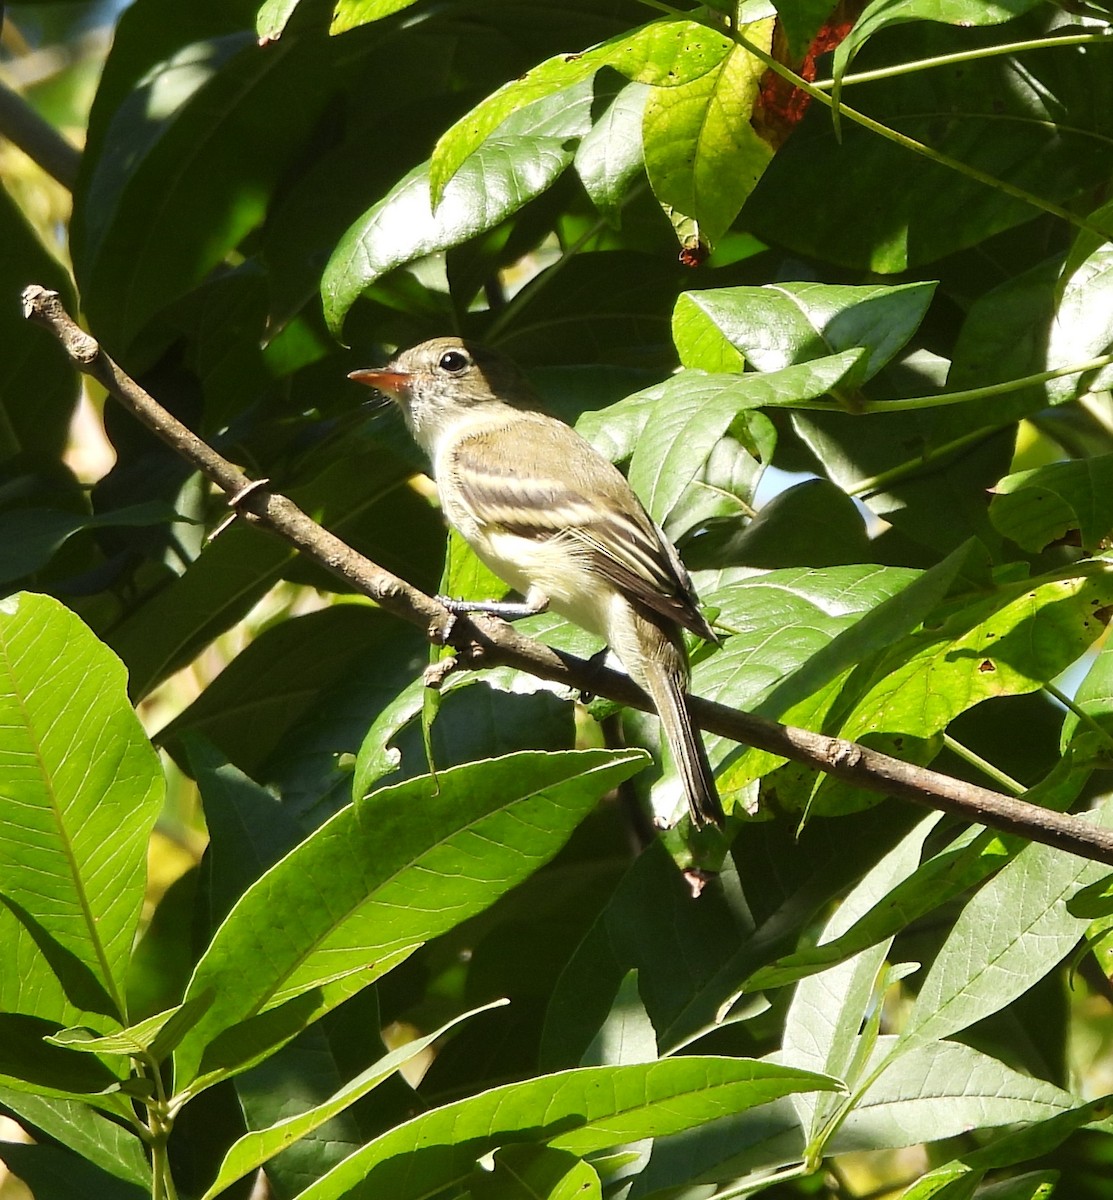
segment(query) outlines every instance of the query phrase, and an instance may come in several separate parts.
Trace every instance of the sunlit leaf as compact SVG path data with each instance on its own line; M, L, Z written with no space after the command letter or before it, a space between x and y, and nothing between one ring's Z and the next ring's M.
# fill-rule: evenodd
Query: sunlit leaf
M1068 953L1085 930L1089 918L1072 914L1068 903L1081 888L1107 874L1105 865L1084 860L1035 842L1018 855L967 904L932 965L901 1034L901 1047L918 1046L957 1032L999 1010L1027 990ZM1107 828L1113 815L1108 804L1096 815L1097 823Z
M337 814L257 881L239 901L215 935L188 985L187 999L213 988L216 1001L179 1047L176 1058L179 1087L193 1080L202 1068L204 1047L235 1024L254 1019L264 1040L268 1015L278 1025L277 1039L288 1039L294 1026L276 1013L297 1001L311 1014L330 999L329 986L351 979L353 987L365 987L431 938L479 911L553 855L604 791L643 765L643 755L588 751L557 754L529 752L447 770L381 790ZM416 805L424 813L421 823L411 819Z
M1085 231L1077 238L1060 283L1060 298L1051 327L1047 350L1048 370L1086 361L1113 348L1113 319L1110 315L1110 306L1113 301L1113 253L1107 241L1101 242L1090 231ZM1107 367L1098 378L1070 376L1049 382L1048 391L1053 400L1061 403L1074 397L1083 383L1097 390L1109 386L1110 372ZM1113 222L1113 205L1107 204L1092 215L1099 226Z
M1023 1074L981 1052L957 1042L938 1041L909 1050L892 1059L854 1107L831 1140L831 1151L843 1152L867 1145L872 1149L900 1147L958 1136L973 1126L981 1128L1047 1120L1072 1108L1077 1102L1070 1092L1045 1081ZM895 1048L896 1038L884 1035L876 1047L871 1067L877 1067Z
M677 87L714 69L733 45L728 38L706 26L686 19L658 21L621 35L579 54L562 54L543 62L519 79L505 85L445 133L435 146L430 172L430 184L434 208L439 205L449 183L463 164L513 113L556 92L588 80L603 66L613 67L633 81L660 87Z
M533 102L501 123L497 135L487 139L452 178L435 210L430 201L430 165L422 164L402 179L386 198L369 210L341 239L326 267L321 284L326 316L333 331L338 332L349 309L364 289L390 271L417 258L447 248L490 229L547 189L573 160L569 139L585 134L590 127L591 83L581 83Z
M427 1049L456 1025L473 1015L501 1005L505 1001L498 1001L461 1015L430 1034L406 1043L363 1072L325 1102L265 1129L251 1131L238 1139L226 1153L217 1177L202 1199L209 1200L225 1190L228 1186L340 1113L366 1095Z
M927 312L936 285L930 282L888 287L879 285L845 286L810 283L784 283L689 292L678 298L672 329L684 365L714 370L713 363L732 348L759 370L767 373L795 363L857 347L866 348L860 380L871 378L907 344Z
M124 1012L124 977L145 888L147 841L162 800L163 776L155 754L127 700L125 668L74 615L52 598L25 593L0 601L0 668L4 737L0 768L7 781L0 791L0 888L6 905L36 940L44 956L39 971L58 973L73 1005L121 1020Z
M583 1155L642 1138L671 1134L799 1090L831 1090L839 1085L823 1076L745 1059L707 1058L682 1056L648 1064L580 1069L509 1085L425 1114L381 1136L354 1154L301 1194L300 1200L325 1200L343 1195L367 1196L389 1194L397 1200L414 1200L459 1182L487 1149L515 1141L537 1142Z
M772 157L773 149L756 131L750 121L764 66L743 46L733 45L714 68L679 86L652 89L645 105L643 134L646 171L657 199L670 210L695 222L704 241L713 246L730 226ZM746 38L767 49L772 33L771 20L744 27Z
M999 531L1029 551L1039 552L1052 542L1064 538L1070 531L1078 531L1084 549L1093 552L1113 529L1113 455L1099 455L1079 460L1057 463L1007 476L997 485L989 516Z

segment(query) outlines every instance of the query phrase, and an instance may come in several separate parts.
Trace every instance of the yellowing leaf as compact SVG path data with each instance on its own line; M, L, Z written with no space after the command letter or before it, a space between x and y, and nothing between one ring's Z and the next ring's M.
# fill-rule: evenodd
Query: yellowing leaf
M677 213L690 218L697 224L705 241L713 243L726 232L770 161L773 151L753 127L751 117L764 65L747 50L735 44L729 48L717 67L680 86L654 89L647 102L643 125L646 169L657 200ZM762 46L769 46L773 22L766 20L747 27L746 38Z

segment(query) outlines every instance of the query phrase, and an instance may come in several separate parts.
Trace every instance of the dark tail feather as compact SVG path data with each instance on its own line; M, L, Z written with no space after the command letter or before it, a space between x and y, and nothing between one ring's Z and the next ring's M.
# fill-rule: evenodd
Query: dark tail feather
M710 823L722 829L725 824L725 817L701 735L692 722L683 678L666 668L649 672L648 686L662 722L663 730L682 782L692 821L697 828Z

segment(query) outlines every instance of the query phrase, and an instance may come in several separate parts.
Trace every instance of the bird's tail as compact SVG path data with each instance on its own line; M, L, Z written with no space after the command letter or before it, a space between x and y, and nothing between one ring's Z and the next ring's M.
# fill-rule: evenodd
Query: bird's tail
M681 779L693 824L698 827L711 823L723 829L725 816L700 732L693 723L690 714L684 674L665 664L653 663L645 672L645 683L660 717L664 735Z

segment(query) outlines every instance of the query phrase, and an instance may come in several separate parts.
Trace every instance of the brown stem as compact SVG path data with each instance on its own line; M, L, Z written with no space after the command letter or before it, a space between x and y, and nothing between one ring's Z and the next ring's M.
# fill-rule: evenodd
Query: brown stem
M519 634L505 622L483 615L453 617L435 600L359 554L308 517L287 498L250 484L245 475L169 414L98 347L96 340L75 326L56 293L33 284L23 294L25 317L51 329L79 370L95 378L131 412L226 493L239 513L282 537L309 558L336 574L391 613L426 630L431 640L450 642L458 651L459 664L467 667L504 665L651 712L650 701L626 675L569 656ZM836 776L869 791L899 797L1092 859L1113 865L1113 833L1079 817L1052 811L894 758L849 741L774 722L710 701L693 697L692 713L702 728Z

